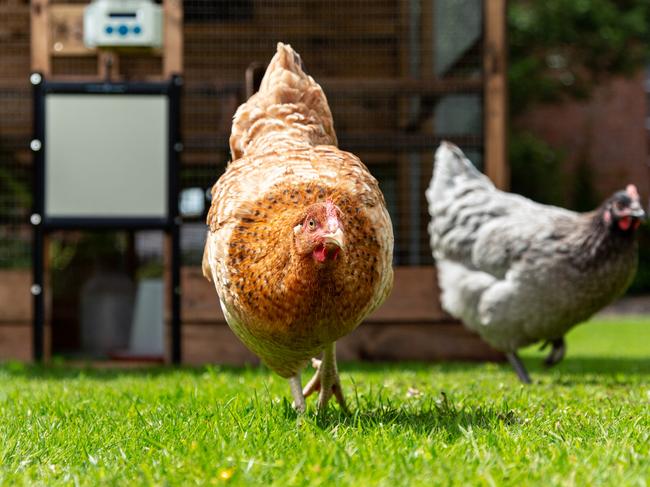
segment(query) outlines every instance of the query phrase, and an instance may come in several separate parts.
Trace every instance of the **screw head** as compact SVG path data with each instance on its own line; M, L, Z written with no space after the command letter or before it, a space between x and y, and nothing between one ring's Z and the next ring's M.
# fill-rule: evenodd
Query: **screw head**
M38 225L41 223L42 219L40 215L36 213L35 213L30 216L30 221L32 225Z
M40 140L36 139L34 139L30 141L30 149L35 152L39 152L42 147L42 144Z
M174 150L177 152L182 152L184 148L184 146L182 142L178 142L174 144Z
M30 288L30 290L31 294L35 296L40 295L42 291L42 287L38 284L33 284Z
M174 79L174 84L177 86L182 86L184 82L182 77L178 76L177 75Z
M42 76L38 73L32 73L29 79L31 84L35 86L41 83L42 81Z

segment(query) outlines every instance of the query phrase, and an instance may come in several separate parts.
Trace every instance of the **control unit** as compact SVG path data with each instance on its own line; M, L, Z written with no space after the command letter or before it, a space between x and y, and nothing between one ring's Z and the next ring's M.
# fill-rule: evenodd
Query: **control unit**
M84 44L88 47L162 47L162 7L149 0L94 0L84 10Z

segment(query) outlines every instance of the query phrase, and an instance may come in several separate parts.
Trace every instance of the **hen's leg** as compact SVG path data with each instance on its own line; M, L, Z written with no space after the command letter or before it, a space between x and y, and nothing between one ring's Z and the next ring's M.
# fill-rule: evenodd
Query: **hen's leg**
M321 360L315 358L311 358L312 366L316 371L312 377L306 385L302 392L305 398L309 397L313 393L320 390L321 384L320 378L320 374Z
M564 358L566 350L565 342L563 336L561 338L549 341L544 344L544 349L549 343L552 347L551 351L544 361L545 365L550 367L555 365L561 361Z
M289 381L292 395L294 400L293 405L296 410L300 413L304 413L306 409L306 405L305 398L303 394L300 375L300 371L294 376L289 378Z
M522 382L526 384L530 384L531 380L523 363L519 357L516 352L507 352L506 355L510 363L514 369L517 375Z
M304 396L307 397L316 391L320 391L318 406L320 410L325 408L332 395L334 395L341 408L347 412L347 408L342 391L336 363L335 348L335 344L333 343L325 347L322 360L312 359L312 365L317 369L315 374L308 383L303 391Z

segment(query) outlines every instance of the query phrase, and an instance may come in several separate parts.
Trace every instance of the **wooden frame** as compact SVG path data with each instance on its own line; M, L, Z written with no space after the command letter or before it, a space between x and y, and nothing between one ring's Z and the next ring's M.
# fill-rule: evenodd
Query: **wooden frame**
M49 0L31 0L31 72L39 72L48 79L52 79L52 58L56 57L97 55L97 72L95 76L85 76L75 77L75 81L91 81L95 79L104 79L109 74L119 79L119 61L121 54L129 52L120 50L85 48L74 43L69 50L65 48L59 51L55 47L55 40L52 31L52 21L71 26L80 24L84 5L76 4L51 4ZM174 75L183 75L183 13L182 0L163 0L164 43L162 51L154 49L150 51L152 55L162 55L162 71L157 79L149 79L145 81L157 81L171 78ZM111 61L111 73L107 73L106 64L107 59Z
M45 76L49 76L51 71L51 65L49 39L49 0L31 0L31 71L41 73Z
M483 61L484 73L484 132L485 172L499 189L505 189L509 188L509 171L507 161L507 66L506 13L507 0L484 0L484 57Z

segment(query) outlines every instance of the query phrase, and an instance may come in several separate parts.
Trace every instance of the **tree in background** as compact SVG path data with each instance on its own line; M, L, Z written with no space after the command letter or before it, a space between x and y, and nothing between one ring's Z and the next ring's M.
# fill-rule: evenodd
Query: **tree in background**
M579 209L593 207L598 201L586 201L595 197L589 187L588 174L583 170L574 183L580 185L580 191L573 192L581 197L580 201L564 201L565 186L560 169L564 155L530 133L517 128L516 120L534 105L561 102L565 100L588 99L594 88L615 76L633 76L646 66L650 53L650 0L511 0L508 7L510 117L513 123L510 139L510 157L513 190L543 202L566 205Z

